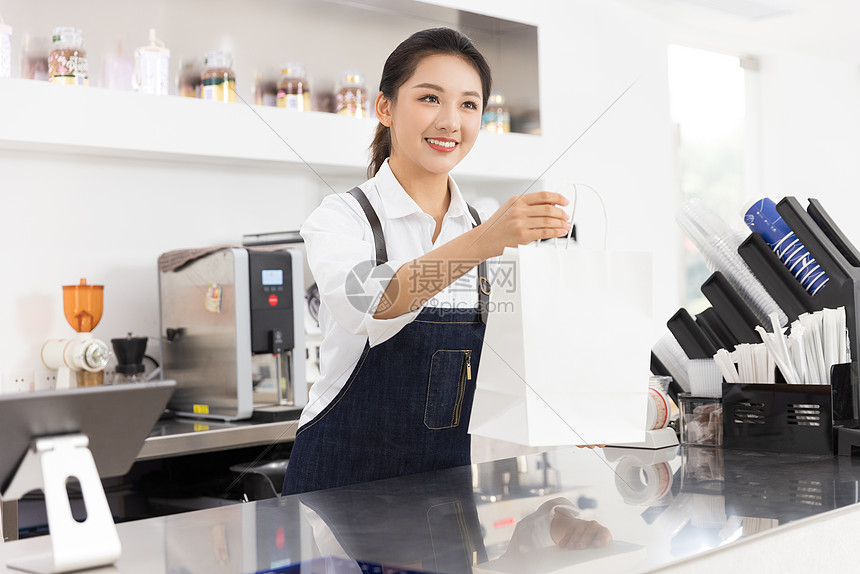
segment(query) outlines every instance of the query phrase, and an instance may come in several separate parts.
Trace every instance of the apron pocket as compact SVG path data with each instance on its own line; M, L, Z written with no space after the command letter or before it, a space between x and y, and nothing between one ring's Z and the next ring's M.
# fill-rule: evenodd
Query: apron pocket
M467 382L471 379L471 350L437 350L432 357L428 382L427 395L424 418L424 424L429 429L436 430L457 427L460 422L460 415Z

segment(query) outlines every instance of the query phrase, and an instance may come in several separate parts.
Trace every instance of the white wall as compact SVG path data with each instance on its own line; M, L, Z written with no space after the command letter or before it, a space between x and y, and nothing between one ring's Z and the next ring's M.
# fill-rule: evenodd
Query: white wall
M855 216L860 210L860 106L860 67L857 62L831 60L795 53L767 55L761 61L763 183L766 194L775 199L787 196L819 199L824 207L851 240L860 246L860 220Z
M0 331L0 362L6 375L29 374L40 367L39 352L45 339L67 337L73 332L64 319L61 285L77 284L80 278L105 286L104 315L93 334L105 340L132 332L137 336L158 337L158 296L156 263L159 253L173 249L225 244L241 244L241 234L297 229L306 214L320 201L322 183L280 171L179 163L167 163L56 154L49 156L27 152L3 152L0 156L3 203L0 219L2 234L0 299L7 302ZM157 345L151 342L150 353L157 353Z

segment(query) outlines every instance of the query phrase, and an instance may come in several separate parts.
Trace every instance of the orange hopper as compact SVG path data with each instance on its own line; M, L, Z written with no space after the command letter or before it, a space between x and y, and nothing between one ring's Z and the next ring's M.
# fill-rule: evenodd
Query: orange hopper
M87 285L86 280L82 278L79 285L73 285L63 286L63 299L65 319L79 333L91 332L97 325L102 317L103 309L103 285Z

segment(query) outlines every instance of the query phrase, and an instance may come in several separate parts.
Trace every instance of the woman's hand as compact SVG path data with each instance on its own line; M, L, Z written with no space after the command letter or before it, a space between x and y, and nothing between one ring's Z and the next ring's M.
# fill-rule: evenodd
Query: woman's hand
M476 241L481 243L487 258L501 255L505 247L514 247L542 239L566 236L570 228L567 213L557 205L568 205L568 200L561 194L550 192L536 192L510 198L485 222L472 231L477 235Z
M539 192L511 198L486 222L420 257L400 267L392 278L374 315L375 319L391 319L418 308L481 262L491 257L501 255L505 247L513 247L539 239L564 236L569 230L566 212L555 205L567 205L568 201L563 195L550 192ZM430 281L420 280L424 277L431 277Z
M557 509L551 523L550 530L551 536L554 542L558 547L570 549L605 548L612 540L612 535L608 529L596 521L578 519L562 507Z

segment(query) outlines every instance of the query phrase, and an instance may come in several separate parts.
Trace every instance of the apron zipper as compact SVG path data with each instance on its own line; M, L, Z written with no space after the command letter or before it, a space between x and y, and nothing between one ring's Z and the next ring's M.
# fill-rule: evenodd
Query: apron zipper
M461 370L458 393L454 416L453 426L458 426L460 419L460 414L462 403L465 393L465 380L471 380L471 350L466 350L464 356L465 368Z

